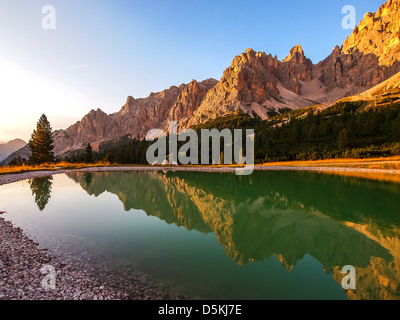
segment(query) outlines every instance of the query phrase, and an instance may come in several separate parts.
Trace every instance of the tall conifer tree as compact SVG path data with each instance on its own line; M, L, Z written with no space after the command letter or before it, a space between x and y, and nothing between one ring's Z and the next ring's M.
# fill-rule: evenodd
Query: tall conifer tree
M34 131L29 142L29 147L31 151L31 155L29 161L30 164L37 164L50 163L55 161L53 149L54 149L53 142L53 134L51 126L45 114L43 114L40 118L37 124L37 127Z

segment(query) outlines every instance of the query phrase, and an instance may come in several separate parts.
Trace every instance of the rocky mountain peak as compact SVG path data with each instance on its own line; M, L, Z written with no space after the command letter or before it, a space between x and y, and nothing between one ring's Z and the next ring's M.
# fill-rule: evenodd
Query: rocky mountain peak
M107 117L107 114L104 112L99 108L95 109L97 110L92 109L81 121L85 122L89 122L94 121L97 119L101 119Z
M343 42L342 53L346 54L350 54L356 51L359 51L365 55L368 54L372 54L378 57L379 63L380 65L389 66L399 60L399 56L400 50L399 46L400 42L400 0L389 0L379 8L379 10L375 13L367 12L359 24L353 31L353 33Z
M306 58L302 47L300 44L298 44L291 49L289 55L281 62L287 62L293 60L291 59L295 59L297 63L303 63Z
M134 102L135 100L132 96L128 96L127 99L126 104L130 104Z
M280 67L277 72L278 72L278 77L283 86L289 90L299 95L303 92L301 91L302 85L299 81L311 81L313 78L313 65L311 60L306 58L302 47L298 44L291 49L289 54L282 62Z
M278 101L283 101L281 105L285 105L285 98L282 98L279 86L283 87L286 95L288 91L293 93L288 95L297 99L296 95L301 93L301 81L311 80L313 76L312 71L313 66L311 61L305 57L302 48L298 45L291 50L291 58L284 62L279 61L276 56L268 55L264 52L257 52L250 48L233 59L231 66L224 70L221 80L207 93L199 108L193 114L193 116L188 123L189 126L198 124L208 120L214 119L222 115L238 111L254 115L254 113L264 119L267 117L267 112L270 108L274 108ZM298 100L299 105L304 106L310 106L311 101Z
M134 113L135 108L136 104L136 100L131 96L128 96L125 105L121 108L120 112L121 114Z
M98 107L95 111L95 109L91 109L91 110L88 114L88 115L93 116L95 116L99 114L106 114L99 108Z
M321 92L321 100L324 94L327 98L323 101L334 101L347 96L358 94L386 80L396 74L400 69L400 12L399 8L400 0L389 0L379 8L376 13L366 13L359 25L355 27L352 33L343 43L341 48L336 47L330 56L316 66L315 71L319 76L320 83L326 89Z
M260 61L267 59L269 57L263 52L255 52L253 49L249 48L242 53L234 58L231 65L231 67L236 73L240 68L244 67L257 68L257 64L262 63L264 63Z

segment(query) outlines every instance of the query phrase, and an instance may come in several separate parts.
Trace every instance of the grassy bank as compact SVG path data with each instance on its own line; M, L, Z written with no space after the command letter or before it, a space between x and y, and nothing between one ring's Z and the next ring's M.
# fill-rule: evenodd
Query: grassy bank
M10 166L4 167L0 167L0 174L11 174L27 172L38 171L51 171L71 169L79 169L91 167L95 167L114 166L107 162L99 162L92 164L82 163L78 163L60 162L58 163L49 164L35 165L37 166L30 165Z
M309 167L338 167L345 168L372 169L395 170L400 170L400 156L395 156L391 157L383 157L363 159L333 159L319 160L297 161L272 162L264 163L261 166ZM101 167L138 166L142 167L145 165L126 165L104 162L98 162L93 164L79 163L60 162L53 164L47 164L36 166L23 165L19 166L0 167L0 174L11 174L36 171L52 171L72 169L77 169ZM197 165L194 167L238 167L235 165L209 165L207 166ZM179 166L182 167L193 167L191 166Z
M394 156L390 157L382 157L362 159L352 159L354 158L346 159L334 159L316 160L298 161L276 162L264 163L263 166L282 166L305 167L340 167L349 168L372 169L395 170L400 170L400 156Z

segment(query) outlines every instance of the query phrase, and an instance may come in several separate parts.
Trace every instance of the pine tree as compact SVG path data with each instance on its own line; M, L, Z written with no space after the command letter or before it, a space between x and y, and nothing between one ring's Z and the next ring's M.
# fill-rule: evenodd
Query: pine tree
M85 163L92 163L93 161L93 150L90 143L89 143L85 149L84 159Z
M37 164L50 163L55 161L53 149L54 149L53 143L52 130L51 126L45 114L43 114L40 118L37 124L37 127L34 131L29 142L29 147L31 151L31 155L29 160L29 164Z
M349 137L348 133L346 129L342 129L339 133L337 141L339 150L347 149L346 148L350 145L349 141Z

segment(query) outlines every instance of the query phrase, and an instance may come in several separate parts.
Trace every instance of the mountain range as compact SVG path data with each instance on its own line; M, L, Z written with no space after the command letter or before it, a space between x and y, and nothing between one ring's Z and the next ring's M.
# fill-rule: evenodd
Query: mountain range
M5 143L0 143L0 162L7 158L9 156L13 153L27 145L28 144L24 141L20 139L15 139Z
M366 13L362 20L340 47L336 46L330 55L316 65L308 58L300 45L294 46L285 59L280 60L275 56L249 49L234 58L230 66L225 69L220 80L210 79L199 81L193 80L189 83L171 87L158 93L152 93L146 98L136 99L130 96L120 110L112 114L107 114L100 109L92 110L79 121L64 130L57 130L54 134L55 155L62 156L74 150L80 150L90 142L95 150L99 148L100 143L128 135L142 140L150 129L159 128L167 130L169 121L178 121L178 128L182 129L203 123L227 114L242 113L265 120L269 118L269 114L289 109L298 109L317 105L328 106L346 97L359 95L394 76L400 71L400 0L389 0L379 8L376 13Z

